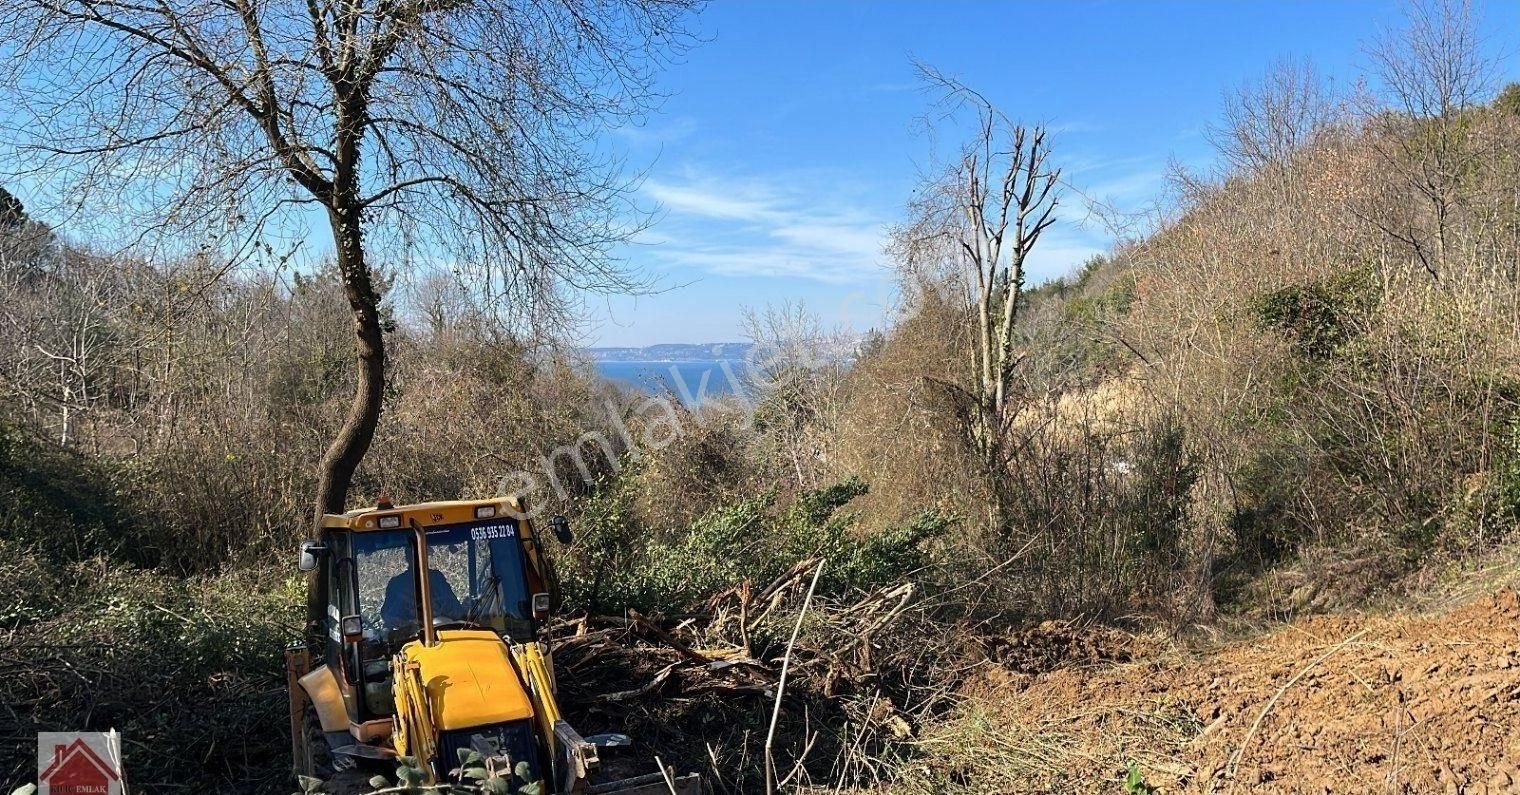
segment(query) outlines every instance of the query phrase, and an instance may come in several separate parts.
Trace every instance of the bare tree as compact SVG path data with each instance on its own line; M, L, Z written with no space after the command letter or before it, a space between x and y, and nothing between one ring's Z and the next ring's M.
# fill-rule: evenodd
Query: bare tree
M1451 245L1452 225L1461 193L1460 184L1474 157L1462 115L1485 100L1491 90L1495 65L1484 57L1470 0L1412 0L1406 8L1406 24L1402 30L1386 32L1368 48L1393 113L1378 107L1368 109L1372 129L1382 135L1376 150L1394 175L1412 190L1420 202L1411 208L1381 203L1358 214L1409 250L1432 279L1439 279Z
M1478 26L1470 0L1411 0L1406 6L1404 28L1386 31L1367 48L1386 92L1399 109L1412 117L1428 119L1454 118L1455 114L1485 101L1492 89L1494 64L1482 54Z
M927 182L920 191L909 224L897 231L895 245L914 281L950 281L952 294L959 293L969 305L976 327L969 352L973 387L963 393L971 440L989 476L997 482L1007 462L1007 436L1016 414L1015 375L1021 356L1015 349L1016 329L1025 281L1026 262L1044 232L1056 221L1060 171L1049 164L1050 146L1045 128L1015 123L978 92L930 67L919 65L920 76L939 94L940 107L948 117L968 108L975 117L974 133L946 173ZM1002 521L1001 506L994 506L996 520Z
M510 319L532 319L560 306L565 288L626 289L636 282L608 252L638 226L620 164L597 144L604 126L647 109L654 72L687 42L680 23L698 0L528 0L254 0L131 2L120 0L0 0L0 104L7 137L17 153L8 170L53 187L54 209L76 208L72 223L83 227L93 216L133 233L127 243L160 256L185 248L216 251L231 268L253 256L289 257L300 245L288 243L309 222L326 225L352 318L359 366L355 393L346 421L321 460L315 512L342 511L355 469L372 443L384 394L386 350L379 269L436 265L470 275Z
M761 438L773 457L788 461L799 488L817 488L817 471L825 455L818 438L832 429L842 399L843 378L853 356L857 339L844 328L827 328L820 317L799 301L742 310L741 331L753 346L747 357L744 376L750 393L761 400L753 417Z
M1308 61L1283 60L1277 63L1258 81L1244 85L1226 97L1221 125L1208 129L1208 136L1231 166L1251 174L1270 174L1280 177L1288 175L1292 158L1336 119L1336 101L1328 85Z

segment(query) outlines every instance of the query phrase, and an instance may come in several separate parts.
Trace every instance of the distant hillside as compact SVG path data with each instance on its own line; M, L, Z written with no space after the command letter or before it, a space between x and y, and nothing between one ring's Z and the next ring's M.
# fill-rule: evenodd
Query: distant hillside
M636 362L713 361L743 359L754 346L750 343L732 343L678 343L662 344L643 347L598 347L585 349L594 362Z

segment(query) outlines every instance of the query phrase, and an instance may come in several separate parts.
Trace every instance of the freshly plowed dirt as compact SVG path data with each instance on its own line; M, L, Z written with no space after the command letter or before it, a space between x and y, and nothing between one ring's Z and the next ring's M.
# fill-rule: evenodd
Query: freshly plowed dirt
M994 668L968 685L968 709L977 712L939 738L965 750L940 759L950 778L981 792L1122 792L1126 761L1134 759L1149 785L1164 793L1520 793L1520 597L1507 589L1441 614L1396 617L1328 616L1307 619L1251 641L1231 644L1210 653L1135 653L1135 662L1067 667L1032 676L1024 665ZM1124 660L1125 651L1074 645L1082 659Z
M1118 632L1096 628L1078 628L1062 622L1047 621L1015 635L990 639L985 642L987 657L1006 670L1022 673L1039 673L1062 667L1129 661L1133 653L1132 645Z

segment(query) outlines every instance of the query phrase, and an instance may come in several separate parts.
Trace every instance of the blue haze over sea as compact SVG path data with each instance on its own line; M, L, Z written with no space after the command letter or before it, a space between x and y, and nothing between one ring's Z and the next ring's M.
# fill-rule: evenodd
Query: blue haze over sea
M594 366L602 376L648 393L662 393L668 390L684 402L694 399L699 401L702 395L713 396L733 394L744 385L734 383L735 379L743 380L747 367L743 360L709 360L705 361L597 361Z

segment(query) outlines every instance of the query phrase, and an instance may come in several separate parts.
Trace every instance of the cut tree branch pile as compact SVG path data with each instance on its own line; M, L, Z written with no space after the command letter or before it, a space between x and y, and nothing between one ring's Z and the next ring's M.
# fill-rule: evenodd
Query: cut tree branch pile
M773 630L788 623L819 560L804 560L781 577L757 590L750 581L710 597L696 612L677 616L648 616L631 608L624 616L592 615L560 620L551 627L556 665L561 677L575 683L564 690L571 703L621 703L643 698L674 698L710 694L774 699L784 645ZM911 583L876 589L853 603L831 604L821 599L811 607L795 652L792 674L805 690L829 695L848 689L865 689L874 680L871 637L900 618L915 593Z
M623 615L585 615L558 620L549 628L562 703L573 719L595 731L629 732L641 746L673 754L688 753L677 767L704 770L718 792L760 791L760 762L778 782L870 782L892 768L884 758L900 756L894 747L913 738L928 713L950 704L953 686L933 679L931 671L960 667L946 662L975 647L960 643L954 629L913 608L916 586L907 582L840 597L818 592L809 604L806 596L820 559L804 559L770 582L745 581L702 600L689 613L657 615L630 609ZM767 725L779 717L779 737ZM775 743L774 753L760 745L769 740Z

